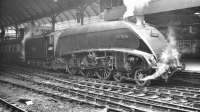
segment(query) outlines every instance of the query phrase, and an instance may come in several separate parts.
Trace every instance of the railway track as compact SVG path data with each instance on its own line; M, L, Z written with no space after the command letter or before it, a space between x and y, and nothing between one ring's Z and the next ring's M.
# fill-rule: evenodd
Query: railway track
M3 85L7 86L8 84L8 86L11 85L13 87L15 87L23 89L34 92L35 93L41 94L46 96L50 97L63 101L76 102L81 104L85 104L95 107L100 108L104 108L101 106L93 103L82 101L84 100L78 100L74 97L70 95L68 95L62 94L55 90L51 90L50 88L41 88L41 84L40 86L35 84L30 84L33 86L25 86L24 84L14 83L12 81L8 81L2 80L0 78L0 83Z
M4 99L0 98L0 112L28 112L16 106L12 103L7 101Z
M122 84L115 83L108 81L103 81L92 79L79 79L75 78L65 79L64 80L53 76L49 76L43 74L37 73L32 73L25 71L17 75L18 79L22 79L31 82L40 86L44 86L48 88L56 88L60 92L66 92L63 94L68 94L75 97L79 100L83 99L88 102L92 102L99 105L103 106L107 106L111 109L116 109L120 111L122 109L128 111L134 111L132 110L143 111L180 111L190 112L192 111L196 112L200 111L199 104L199 88L185 88L181 87L169 88L162 87L156 88L152 87L140 88L134 85ZM31 80L33 75L36 77L40 78L44 82ZM15 75L16 72L12 72L11 74ZM44 83L49 81L52 83ZM70 87L66 87L67 84Z
M105 102L105 100L104 99L96 98L95 97L95 101L94 102L94 97L87 93L83 91L78 91L75 89L57 86L50 84L46 84L33 81L25 79L22 80L30 81L29 82L28 86L25 86L25 83L23 84L13 83L13 81L12 80L8 81L2 80L0 78L0 83L3 84L11 85L17 87L21 88L34 92L58 99L60 100L74 102L74 101L81 104L87 104L91 106L96 106L94 107L103 108L107 106L96 102ZM114 106L115 103L111 101L108 103L110 104L108 108L109 111L120 112L124 109L130 109L127 111L131 111L134 109L135 111L146 112L148 111L144 109L137 109L131 108L133 109L127 108L126 107L126 106L123 107L123 105L119 104L118 103L118 107L121 106L120 109L118 108L112 108L111 104L112 105ZM30 83L32 83L31 85L30 87ZM122 110L121 108L122 106L123 108ZM21 78L23 77L18 77ZM26 84L27 85L27 82ZM47 92L48 91L50 92Z

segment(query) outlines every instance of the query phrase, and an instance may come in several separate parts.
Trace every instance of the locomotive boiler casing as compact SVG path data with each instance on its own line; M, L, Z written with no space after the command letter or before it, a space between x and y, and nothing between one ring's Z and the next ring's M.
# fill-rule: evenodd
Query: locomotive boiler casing
M157 60L161 54L163 49L166 47L166 43L167 43L163 35L156 29L148 25L142 26L138 26L133 23L122 21L113 21L115 22L110 22L98 23L91 25L85 25L81 27L68 29L66 30L58 37L57 42L55 42L55 56L59 57L66 56L73 53L86 51L111 50L111 51L116 50L120 52L120 49L124 51L121 52L133 53L134 55L134 51L138 51L140 55L152 55L155 60ZM153 35L155 34L156 36Z

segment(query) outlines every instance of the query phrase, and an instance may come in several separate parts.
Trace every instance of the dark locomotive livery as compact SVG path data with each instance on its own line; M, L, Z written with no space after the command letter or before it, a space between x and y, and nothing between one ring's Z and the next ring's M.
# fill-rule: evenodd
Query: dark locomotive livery
M80 74L86 77L96 77L105 80L112 78L117 81L121 81L123 79L130 79L136 81L137 85L143 86L149 83L149 81L141 81L140 79L144 78L146 75L150 75L154 73L161 54L166 47L167 43L163 35L156 29L148 25L138 26L133 23L128 22L124 21L115 21L111 22L106 22L98 23L91 25L85 25L81 27L78 27L64 30L64 31L55 32L47 35L43 35L31 38L26 40L25 45L25 57L26 63L44 68L57 70L59 69L67 71L70 75Z

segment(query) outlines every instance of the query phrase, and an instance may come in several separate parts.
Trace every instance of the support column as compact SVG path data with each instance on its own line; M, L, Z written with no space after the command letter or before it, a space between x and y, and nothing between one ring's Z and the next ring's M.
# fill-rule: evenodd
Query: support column
M57 21L56 20L57 15L55 15L51 16L52 31L54 32L55 30L55 25Z
M84 14L85 8L84 7L80 7L75 11L77 11L76 15L77 21L77 23L81 23L81 25L84 25Z
M15 30L16 34L15 32L16 38L16 39L20 39L18 38L19 36L18 37L19 29L17 23L15 26Z
M5 29L2 25L1 30L1 35L0 35L2 42L5 38Z
M24 32L25 34L24 28L20 28L19 31L19 36L18 36L21 41L24 37Z
M35 32L35 23L33 19L31 21L30 32L31 30L31 36L32 38Z
M84 13L87 7L91 4L95 2L94 0L84 0L84 2L83 0L81 4L80 2L80 6L75 10L77 11L76 15L77 23L81 23L81 25L84 25Z

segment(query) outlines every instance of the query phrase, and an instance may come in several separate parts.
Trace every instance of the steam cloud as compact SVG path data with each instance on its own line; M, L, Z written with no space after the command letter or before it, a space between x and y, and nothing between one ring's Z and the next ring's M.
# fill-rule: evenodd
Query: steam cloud
M153 75L148 76L141 80L145 81L155 79L158 77L159 77L165 73L169 68L169 65L172 66L176 67L180 65L179 58L180 55L177 49L175 35L173 30L170 26L169 28L168 39L168 43L166 48L163 52L160 58L160 60L158 64L158 67L156 71Z
M160 57L160 61L159 61L157 70L156 71L153 75L148 76L141 80L145 81L147 80L151 80L156 78L160 76L165 73L169 69L169 65L175 67L180 65L179 58L179 53L176 47L176 41L174 32L172 28L173 27L169 27L168 40L168 42L167 46L163 52ZM148 6L151 1L152 0L123 0L123 2L126 7L126 11L123 16L124 20L125 19L131 16L136 16L137 23L135 24L139 25L143 25L145 21L144 20L144 8Z
M140 25L144 23L144 15L143 17L144 13L144 8L148 6L150 5L148 4L152 1L150 0L123 0L123 2L126 7L126 11L123 16L123 19L125 19L131 16L134 16L135 14L137 21L137 23L135 24Z
M143 11L145 7L146 7L150 4L148 3L152 0L123 0L123 2L127 9L124 15L123 16L124 19L131 16L138 14L139 15L144 15L144 11Z

